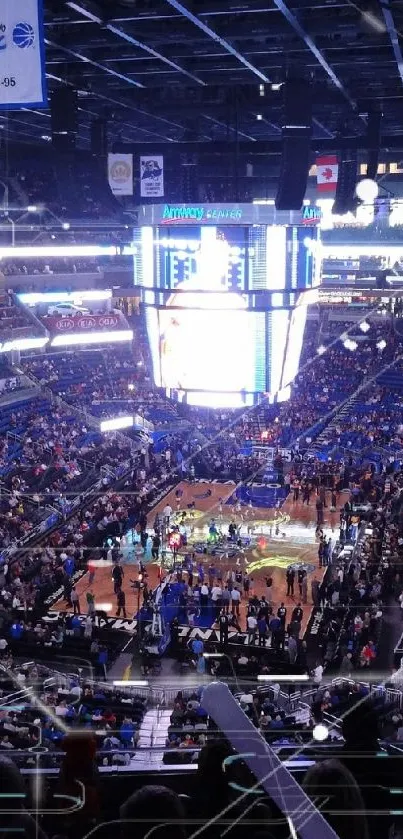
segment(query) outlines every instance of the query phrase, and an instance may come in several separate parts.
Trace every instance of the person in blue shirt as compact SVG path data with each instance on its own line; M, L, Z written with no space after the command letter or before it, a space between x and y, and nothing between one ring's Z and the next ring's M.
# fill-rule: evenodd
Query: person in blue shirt
M204 644L202 640L198 638L196 638L192 641L191 645L192 651L196 656L200 656L203 654L204 650Z
M64 563L64 569L66 574L70 577L72 577L75 571L75 562L73 557L69 556L68 556Z
M257 622L258 634L258 642L259 646L266 646L267 629L267 625L266 618L262 615Z
M74 615L71 621L71 627L75 636L79 635L81 630L81 623L80 618L76 615Z
M284 727L284 723L280 715L277 715L274 720L272 720L269 724L269 728L272 729L283 729Z
M107 676L107 672L106 668L108 660L108 652L106 646L101 646L98 655L98 663L100 671L106 680Z
M120 738L123 743L125 747L133 747L133 740L135 732L135 727L131 719L132 718L125 717L120 728Z
M203 655L199 655L197 661L196 670L197 668L197 673L201 675L204 675L206 670L205 665L205 659Z
M14 640L18 640L22 637L24 630L24 625L18 622L14 622L11 627L10 632L11 638Z

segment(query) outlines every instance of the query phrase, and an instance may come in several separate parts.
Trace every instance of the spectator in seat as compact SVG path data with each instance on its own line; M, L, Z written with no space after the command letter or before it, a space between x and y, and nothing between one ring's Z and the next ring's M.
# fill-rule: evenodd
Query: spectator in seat
M59 775L58 794L73 796L82 799L82 806L74 812L62 819L69 831L89 830L96 822L100 815L100 801L98 771L95 761L96 749L96 740L93 734L89 732L76 732L66 736L62 743L62 748L65 753ZM84 787L84 792L81 787L81 783Z
M26 810L24 805L25 789L23 780L17 766L5 756L0 756L0 788L1 792L0 803L0 834L3 839L12 839L16 834L28 839L46 839L45 834Z
M133 723L131 718L125 717L120 728L120 738L124 746L128 748L133 747L135 732L135 727Z
M186 835L185 828L186 815L181 800L175 792L163 786L150 786L143 787L132 794L120 808L121 830L121 839L133 839L133 835L138 839L151 835L160 836L166 839L185 839Z
M336 759L332 759L316 763L308 770L303 782L304 789L318 807L318 799L326 801L325 807L320 807L326 819L340 839L369 839L369 832L363 799L359 788L351 772Z

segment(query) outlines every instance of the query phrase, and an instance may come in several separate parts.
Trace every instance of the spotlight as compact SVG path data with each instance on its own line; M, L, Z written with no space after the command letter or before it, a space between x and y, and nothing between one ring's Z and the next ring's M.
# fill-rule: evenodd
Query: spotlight
M362 202L367 203L371 203L375 200L378 195L379 190L378 185L373 179L365 178L357 183L356 190L356 195Z
M262 121L263 117L262 114L257 114L256 117L257 121Z
M387 345L385 340L384 339L380 339L376 344L377 348L382 351L383 350L385 349Z
M319 742L323 742L328 738L329 734L329 730L326 725L322 724L316 724L313 729L313 739Z
M36 205L30 205L28 206L27 207L27 212L30 213L36 213L38 209Z
M317 354L319 355L323 355L326 351L326 347L322 344L317 349Z
M65 221L62 225L63 230L69 230L70 228L70 223L66 222Z
M365 320L359 324L359 326L360 330L364 333L367 333L370 328L370 324Z
M358 345L357 342L354 341L350 339L346 339L343 343L344 347L347 349L351 351L355 351L356 350Z

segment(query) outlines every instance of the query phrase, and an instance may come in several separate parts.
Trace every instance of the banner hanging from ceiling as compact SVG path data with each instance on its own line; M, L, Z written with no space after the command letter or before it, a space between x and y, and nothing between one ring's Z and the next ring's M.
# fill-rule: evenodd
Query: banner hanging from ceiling
M113 194L119 196L129 196L133 195L133 154L116 154L108 153L108 177L109 185Z
M140 194L142 198L159 198L164 196L164 161L163 156L140 156Z
M42 0L2 0L0 7L0 110L16 110L29 107L43 107L47 105L44 33Z
M338 179L338 159L336 155L327 155L316 159L317 179L317 190L321 193L335 193Z

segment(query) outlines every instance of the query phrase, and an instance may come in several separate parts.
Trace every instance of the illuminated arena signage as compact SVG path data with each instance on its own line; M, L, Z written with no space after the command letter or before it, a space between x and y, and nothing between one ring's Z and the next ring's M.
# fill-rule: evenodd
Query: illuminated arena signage
M302 220L304 224L315 224L320 222L322 218L322 212L320 208L316 207L305 206L303 210L302 216Z
M226 220L239 221L242 217L242 210L237 207L217 207L200 205L196 206L189 206L185 205L179 206L165 205L163 210L162 223L173 222L180 222L195 221L199 223L214 220L218 222Z

